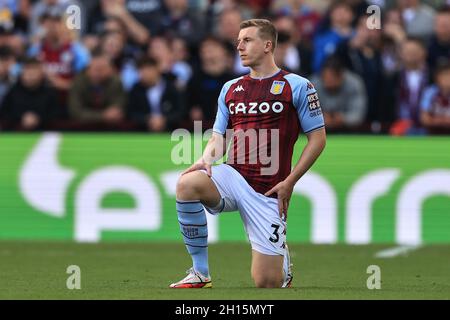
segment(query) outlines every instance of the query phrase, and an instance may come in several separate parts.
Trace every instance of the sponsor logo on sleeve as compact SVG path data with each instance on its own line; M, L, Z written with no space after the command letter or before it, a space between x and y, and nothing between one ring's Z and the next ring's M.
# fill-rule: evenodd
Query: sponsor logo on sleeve
M307 97L308 103L309 112L310 110L310 115L311 117L321 115L322 113L319 98L317 92L306 95L308 96Z

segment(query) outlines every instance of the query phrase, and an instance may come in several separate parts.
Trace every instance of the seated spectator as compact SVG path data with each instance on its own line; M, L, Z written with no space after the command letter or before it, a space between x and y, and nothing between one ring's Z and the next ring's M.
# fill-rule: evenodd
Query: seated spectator
M384 79L382 59L382 34L380 29L368 29L366 22L368 18L364 17L359 20L354 37L347 42L343 42L338 48L335 55L340 59L349 70L359 75L364 82L368 100L368 109L366 121L369 123L384 121L384 115L387 113L383 109L388 108L392 109L393 105L386 104L385 95L381 93L384 91ZM391 91L392 88L385 88Z
M81 30L79 30L81 34L84 34L86 30L85 22L87 17L86 18L84 7L81 6L81 2L78 0L39 0L34 2L32 6L30 14L29 25L28 24L29 29L28 31L32 38L33 37L38 36L39 33L43 32L40 21L44 15L51 11L57 11L64 15L69 7L73 5L77 6L80 10L80 15L81 15L79 20L81 24L80 26Z
M163 1L159 0L118 0L124 3L125 11L129 12L131 16L136 22L136 26L130 28L128 19L122 19L123 22L127 23L127 29L132 33L138 34L137 29L137 23L143 26L150 34L150 36L157 33L160 26L163 15L162 8L163 10ZM148 41L138 42L144 44L149 41ZM144 37L141 38L144 40Z
M135 69L134 57L132 53L127 50L126 43L126 38L123 32L113 31L108 31L101 36L100 43L100 50L112 61L117 73L119 74L123 85L126 91L130 90L133 85L138 81L138 77L137 73Z
M402 62L400 54L402 43L408 38L404 29L400 10L394 8L387 11L382 17L384 17L381 32L381 43L380 50L382 79L379 84L380 88L376 93L379 104L374 117L379 121L372 122L373 132L378 132L389 133L390 128L397 118L397 114L398 88L400 76L400 71L402 68ZM370 104L374 100L370 97ZM363 79L366 81L371 79ZM377 30L371 30L375 32Z
M402 67L399 73L398 78L397 93L398 97L397 106L397 119L390 129L391 134L395 135L418 134L423 134L424 132L419 120L420 116L420 99L424 90L429 82L429 71L426 64L426 49L422 41L417 38L410 38L401 44L400 55L402 63Z
M188 0L164 0L163 12L159 27L158 34L163 34L170 37L179 36L186 40L190 47L196 47L204 35L205 33L205 22L200 12L190 9L189 6Z
M104 25L105 21L111 18L119 20L123 26L128 38L135 44L142 46L148 42L152 33L156 32L158 28L161 12L161 8L160 1L152 0L99 0L97 6L95 6L89 14L87 33L94 36L104 31Z
M17 34L27 34L28 19L30 8L30 0L2 0L0 3L0 28L11 32Z
M302 0L292 0L288 1L284 0L277 0L273 2L273 9L276 14L287 15L291 17L295 20L295 29L298 30L301 41L307 46L311 46L313 38L321 19L321 15Z
M305 76L309 76L311 72L311 65L312 53L308 46L305 46L299 37L295 27L295 22L293 18L289 16L278 16L273 22L278 32L277 48L275 52L275 58L277 61L277 65L286 70Z
M446 63L441 65L436 69L435 74L436 84L426 89L421 100L421 114L420 119L423 126L427 129L429 133L438 134L450 134L450 63Z
M322 64L326 59L328 57L334 54L339 44L350 39L353 35L353 30L352 23L354 15L351 7L346 2L338 1L331 6L330 13L330 27L319 33L314 37L313 52L314 54L313 59L313 72L320 72Z
M375 2L372 0L373 1L367 0L345 0L346 3L350 5L354 14L354 19L352 24L355 28L359 22L360 18L367 18L367 11L370 2ZM370 3L373 4L379 5L378 3Z
M108 57L100 52L95 52L89 65L87 70L78 75L75 79L69 95L69 108L72 118L80 123L93 128L97 126L101 129L106 128L115 128L119 126L124 117L124 110L126 103L126 95L121 83L120 78L115 74L112 62Z
M428 47L428 64L431 70L435 70L436 66L450 60L450 6L438 11L435 17L434 28L434 34Z
M174 56L174 60L177 62L191 63L191 52L188 47L187 43L183 38L179 37L173 37L171 43L171 48L173 52Z
M388 74L393 74L397 73L400 69L401 65L401 58L400 60L398 49L401 45L407 38L406 34L401 17L401 12L396 9L392 9L387 11L385 15L385 19L383 22L383 27L381 31L383 36L382 54L383 68L384 72Z
M128 119L132 121L141 129L156 132L171 130L178 126L184 114L183 99L172 83L163 77L157 62L153 59L148 57L143 57L138 62L138 67L140 76L140 80L131 90L129 94L129 103L127 109L127 113Z
M222 10L218 16L216 26L215 24L214 32L221 40L225 41L234 46L240 30L240 24L244 19L240 10L236 7L229 7L228 9Z
M310 79L317 91L320 101L327 129L331 131L345 131L357 129L362 125L366 115L367 107L367 99L363 81L359 76L345 69L338 59L330 58L325 63L319 76L314 76Z
M221 40L226 42L230 48L230 52L233 52L234 55L233 60L234 61L233 68L233 73L236 75L241 75L249 73L249 67L243 67L240 59L239 54L236 49L236 43L239 33L240 29L240 25L243 20L242 14L239 9L235 8L230 8L221 12L218 18L217 28L215 29L215 33Z
M190 81L187 88L188 106L190 114L190 125L193 125L193 121L203 121L203 129L211 128L215 119L217 108L217 99L224 84L233 78L231 71L232 65L232 58L228 51L225 43L218 38L212 37L208 37L203 40L200 46L199 54L201 63L200 68L194 75Z
M6 94L15 82L19 74L19 67L16 61L16 59L12 51L9 47L4 46L0 48L0 106Z
M8 129L23 130L31 130L44 129L55 117L55 111L58 107L57 104L56 93L53 89L46 85L44 69L41 63L37 59L29 58L23 62L23 69L18 82L16 83L6 95L2 103L0 110L0 118L4 128Z
M26 37L19 34L13 30L4 28L0 26L0 46L5 47L9 47L13 52L13 54L17 57L23 57L26 49L27 39Z
M128 42L128 38L126 28L123 24L122 21L115 17L111 17L104 20L99 25L99 31L95 33L90 33L83 36L82 41L83 45L86 47L89 52L93 52L100 46L101 42L101 36L110 33L120 33Z
M61 12L54 9L44 14L41 21L44 32L41 39L29 49L28 55L32 57L36 57L43 63L48 81L58 92L59 103L64 109L60 111L61 115L67 117L67 96L73 80L76 74L85 68L89 61L89 53L82 44L72 39Z
M405 27L406 32L409 37L414 37L419 38L423 41L427 41L433 32L433 24L435 13L433 8L425 4L423 4L421 0L397 0L398 6L401 12L402 19Z
M271 4L272 0L248 0L244 1L240 1L239 6L240 4L240 9L245 9L251 12L253 17L266 17L270 14Z
M158 61L160 69L165 77L174 82L175 85L179 91L184 91L188 82L192 75L192 69L190 65L184 61L178 61L175 59L175 55L172 49L172 43L171 39L161 36L156 36L152 38L147 51L148 56Z

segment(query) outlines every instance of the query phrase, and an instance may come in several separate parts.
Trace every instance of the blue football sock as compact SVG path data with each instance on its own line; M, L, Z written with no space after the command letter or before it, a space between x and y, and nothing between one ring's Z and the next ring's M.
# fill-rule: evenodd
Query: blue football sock
M200 201L183 201L177 200L176 206L181 233L182 233L187 250L192 258L194 269L205 276L209 276L207 239L208 237L207 221L204 209Z

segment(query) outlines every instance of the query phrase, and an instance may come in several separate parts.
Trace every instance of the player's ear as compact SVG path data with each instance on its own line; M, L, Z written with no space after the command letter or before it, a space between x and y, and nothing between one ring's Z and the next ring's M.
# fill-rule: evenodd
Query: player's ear
M265 53L269 53L271 51L272 43L271 41L266 41L265 47L264 50Z

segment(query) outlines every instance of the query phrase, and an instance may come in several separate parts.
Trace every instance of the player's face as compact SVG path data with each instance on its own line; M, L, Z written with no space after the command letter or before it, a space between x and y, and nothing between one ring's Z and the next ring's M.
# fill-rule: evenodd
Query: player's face
M441 72L437 78L437 83L440 88L443 92L445 94L450 94L450 70L448 70L444 72Z
M250 67L260 64L264 56L266 51L271 50L267 46L268 40L263 40L258 34L258 29L255 27L251 27L240 30L237 42L237 49L239 53L243 66Z

